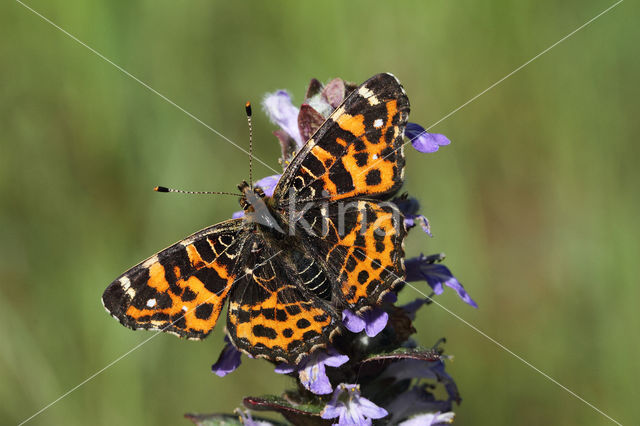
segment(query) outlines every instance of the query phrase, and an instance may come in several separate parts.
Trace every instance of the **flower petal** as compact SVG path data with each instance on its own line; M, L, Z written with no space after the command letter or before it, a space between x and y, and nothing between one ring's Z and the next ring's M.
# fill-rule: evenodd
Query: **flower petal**
M373 419L377 419L385 417L389 414L384 408L378 406L371 401L363 397L359 397L357 400L359 407L360 412L365 416Z
M225 335L225 341L227 342L220 355L217 362L211 366L212 372L219 376L219 377L223 377L238 368L241 363L241 353L231 344Z
M373 337L380 333L386 326L388 321L388 313L383 310L379 308L375 308L365 312L363 316L365 323L365 332L369 337Z
M418 257L405 260L406 276L406 281L426 281L433 290L435 294L441 294L443 291L443 284L455 290L461 299L466 303L475 308L478 307L477 303L470 297L460 282L456 279L448 268L441 264L433 263L436 258L431 256L426 257L422 254Z
M331 419L339 416L338 425L371 425L371 419L376 419L384 417L389 414L385 409L378 406L371 401L361 396L358 385L343 383L337 386L330 401L325 407L320 416L325 419ZM345 391L348 395L344 395Z
M406 215L405 218L405 224L408 229L416 225L416 221L420 225L423 230L428 236L433 237L433 236L430 230L430 224L427 218L423 215Z
M268 176L257 181L255 184L256 187L260 187L264 192L266 196L271 197L277 184L280 180L281 174L274 175Z
M292 373L297 370L296 366L290 365L291 364L282 363L275 367L274 372L280 374L288 374Z
M343 390L342 385L339 385L334 391L331 399L324 408L321 413L321 417L324 419L331 419L343 415L344 412L346 412L346 406L340 400L339 402L339 397Z
M409 138L414 148L420 152L425 153L431 153L435 152L442 146L450 144L450 140L445 136L441 134L429 133L421 126L415 123L407 123L405 131L405 136Z
M430 236L432 236L430 230L430 224L425 216L417 214L420 208L420 204L416 198L408 197L404 196L396 197L391 201L397 206L404 216L405 225L409 228L419 224L425 232Z
M337 417L339 417L342 413L346 411L346 407L342 404L338 405L332 405L330 401L325 407L321 413L321 418L326 419L331 419Z
M405 216L411 216L416 215L420 208L420 204L418 200L413 197L401 196L393 199L392 201Z
M365 320L350 310L345 308L342 312L342 319L343 323L348 330L354 333L358 333L364 330L366 325Z
M390 291L383 296L382 302L385 303L393 304L397 302L397 294L392 291Z
M308 104L302 104L300 110L298 117L298 126L301 138L306 141L311 138L311 137L320 127L324 123L325 119L321 114Z
M349 361L349 357L346 355L340 354L334 351L335 350L331 350L329 351L329 355L323 362L324 364L331 367L338 367L344 364ZM332 352L334 353L336 354L332 354Z
M318 395L328 394L334 391L327 376L324 363L318 362L307 366L299 372L300 381L306 389Z
M427 282L433 287L441 283L455 290L463 301L476 309L478 306L474 300L469 296L460 282L455 278L447 267L441 264L437 264L426 265L423 269L424 274L425 272Z
M331 347L325 352L318 351L307 357L297 365L292 365L284 363L279 365L275 368L275 372L281 374L289 374L297 371L301 383L305 388L314 393L320 395L332 393L333 388L326 374L325 366L338 367L346 363L349 359L348 355L343 355L339 353Z
M424 305L430 303L431 299L429 298L419 298L400 307L407 313L407 315L412 321L415 320L416 314L419 309Z
M390 424L395 424L399 421L415 415L431 412L449 411L452 404L450 400L445 401L441 400L437 400L432 392L432 388L425 384L414 386L408 390L397 395L391 402L386 405L386 409L392 414L388 420Z
M303 142L298 127L298 116L299 110L292 103L290 94L282 89L274 93L267 94L263 101L263 105L271 121L279 126L289 134L296 142L299 148L303 147Z
M322 97L330 104L333 109L337 108L341 104L344 99L345 95L345 85L343 80L339 78L335 78L326 85L322 91Z
M419 378L437 379L438 376L434 370L437 361L424 361L416 359L403 359L389 365L380 377L394 377L397 381L401 380Z
M451 412L443 413L438 412L434 413L427 413L418 415L402 422L397 425L399 426L436 426L445 424L453 422L455 413Z

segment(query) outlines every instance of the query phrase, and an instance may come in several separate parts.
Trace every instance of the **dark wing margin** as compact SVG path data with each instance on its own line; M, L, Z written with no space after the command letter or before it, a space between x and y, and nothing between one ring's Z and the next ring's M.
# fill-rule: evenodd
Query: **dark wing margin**
M102 297L103 305L110 314L128 328L160 330L191 339L203 339L214 328L227 296L235 279L236 262L244 244L242 219L233 219L204 229L171 246L125 272L108 286Z
M410 109L408 97L400 83L393 75L385 73L374 76L355 89L331 115L295 157L285 171L276 188L274 194L277 203L285 206L292 188L297 201L307 201L324 198L335 200L361 196L377 199L387 198L399 190L404 178L404 132Z

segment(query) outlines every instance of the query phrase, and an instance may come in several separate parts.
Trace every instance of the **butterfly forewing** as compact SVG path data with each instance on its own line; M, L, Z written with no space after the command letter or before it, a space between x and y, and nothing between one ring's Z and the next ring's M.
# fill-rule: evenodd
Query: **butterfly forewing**
M236 262L243 248L244 236L241 218L224 222L205 229L173 245L127 271L112 283L105 291L102 298L105 308L124 325L133 329L155 329L174 333L182 337L197 339L205 337L214 327L227 296L236 277Z
M405 128L409 113L409 102L404 90L396 78L390 74L377 74L349 94L340 107L338 107L305 145L285 171L274 192L276 200L284 206L292 195L298 202L324 198L338 200L356 197L385 198L396 192L402 184L404 173L403 141Z

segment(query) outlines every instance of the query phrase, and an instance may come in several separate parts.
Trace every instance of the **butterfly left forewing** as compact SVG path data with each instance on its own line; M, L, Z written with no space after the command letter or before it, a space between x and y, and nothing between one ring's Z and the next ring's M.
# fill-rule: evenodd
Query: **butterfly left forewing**
M192 339L202 339L213 329L236 276L235 267L243 246L242 219L234 219L207 228L171 246L132 268L123 274L108 286L102 297L103 303L108 312L126 326L133 329L146 329L161 330Z

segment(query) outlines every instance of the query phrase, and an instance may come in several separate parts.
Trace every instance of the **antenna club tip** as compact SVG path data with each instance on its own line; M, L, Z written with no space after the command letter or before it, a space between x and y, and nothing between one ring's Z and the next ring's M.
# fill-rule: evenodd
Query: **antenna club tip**
M252 115L252 111L251 104L248 100L245 105L246 115L249 117L253 116Z
M156 186L154 189L154 191L158 192L162 192L165 193L170 192L168 188L161 186Z

